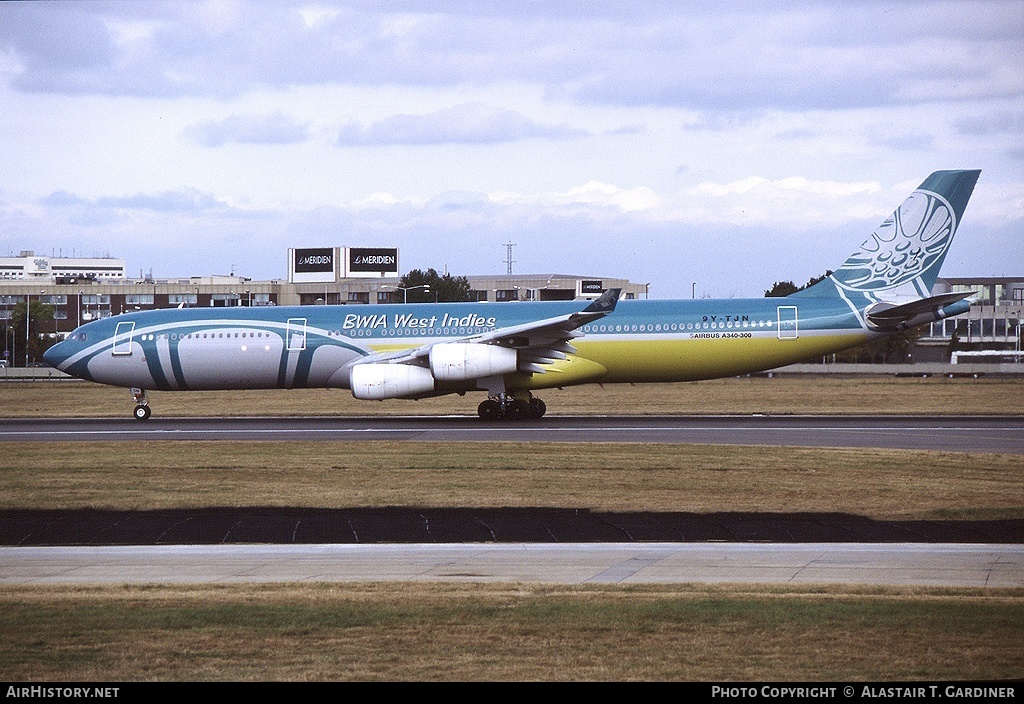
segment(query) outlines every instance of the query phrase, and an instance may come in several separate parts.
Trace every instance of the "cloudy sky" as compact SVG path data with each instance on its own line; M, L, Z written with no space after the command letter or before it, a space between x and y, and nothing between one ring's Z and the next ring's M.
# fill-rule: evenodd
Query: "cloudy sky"
M932 170L980 167L983 175L943 271L946 275L1024 275L1024 1L809 0L574 2L496 0L300 2L277 0L80 2L0 2L0 256L24 251L124 257L131 272L167 277L235 273L259 279L286 277L286 249L298 246L398 246L403 270L432 267L460 274L504 273L507 242L512 242L517 273L571 273L650 282L652 298L703 296L758 296L780 278L801 282L839 264Z

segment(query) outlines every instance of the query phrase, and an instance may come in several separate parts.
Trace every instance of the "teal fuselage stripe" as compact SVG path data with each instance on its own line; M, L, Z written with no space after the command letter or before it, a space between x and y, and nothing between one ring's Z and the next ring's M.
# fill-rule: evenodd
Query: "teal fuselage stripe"
M151 341L147 340L142 342L143 353L144 353L149 371L153 378L156 388L163 390L172 388L168 382L161 363L158 348L158 340Z
M173 339L170 345L170 362L177 389L182 390L188 390L188 386L181 363L178 344L180 339Z

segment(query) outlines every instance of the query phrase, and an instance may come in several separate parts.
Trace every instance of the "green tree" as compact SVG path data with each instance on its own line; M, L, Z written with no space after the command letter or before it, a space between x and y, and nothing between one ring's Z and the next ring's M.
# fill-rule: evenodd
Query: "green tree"
M803 288L805 289L823 281L827 278L833 273L832 270L827 270L823 275L816 277L812 277Z
M51 335L54 331L53 325L46 325L54 320L54 306L34 300L29 304L28 342L27 350L30 363L41 361L43 352L55 343L56 339ZM15 365L24 364L26 349L26 323L25 319L26 307L25 303L18 303L11 309L11 317L8 321L13 334L13 347L11 351L11 363Z
M831 270L827 270L824 274L818 277L812 277L804 286L798 287L790 280L784 281L776 281L772 288L765 291L765 297L783 297L811 287L825 279L833 273Z
M472 300L472 290L467 278L463 276L455 277L448 273L440 275L431 267L426 271L415 269L402 276L399 283L400 288L407 289L406 295L401 298L409 302L459 302ZM421 288L428 285L430 288Z
M765 297L783 297L801 290L791 281L777 281L771 289L765 291Z

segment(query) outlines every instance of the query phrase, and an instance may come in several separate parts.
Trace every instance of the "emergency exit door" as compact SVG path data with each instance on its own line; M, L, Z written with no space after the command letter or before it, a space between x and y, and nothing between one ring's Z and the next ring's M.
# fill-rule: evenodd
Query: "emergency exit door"
M779 306L777 309L777 316L778 324L777 333L779 339L796 339L798 336L798 311L796 306Z

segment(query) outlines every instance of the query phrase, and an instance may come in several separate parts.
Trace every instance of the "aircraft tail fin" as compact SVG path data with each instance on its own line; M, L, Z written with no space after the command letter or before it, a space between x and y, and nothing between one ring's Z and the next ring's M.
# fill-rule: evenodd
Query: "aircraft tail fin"
M937 276L980 174L980 170L934 171L874 233L834 273L816 285L792 295L824 297L839 296L855 304L858 309L882 300L906 301L929 297Z

